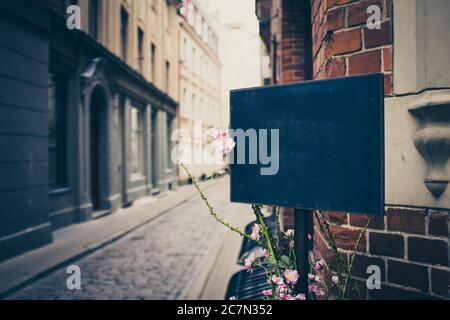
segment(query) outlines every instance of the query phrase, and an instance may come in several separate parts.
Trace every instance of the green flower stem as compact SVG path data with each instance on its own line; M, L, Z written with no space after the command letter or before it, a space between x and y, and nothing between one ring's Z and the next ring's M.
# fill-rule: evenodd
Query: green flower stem
M280 211L280 207L276 206L278 207L275 207L276 228L277 235L275 241L275 247L279 250L280 250L280 246L281 230L281 226Z
M330 246L335 254L337 259L336 272L341 277L347 270L345 261L343 261L342 257L338 249L328 223L324 216L323 218L322 213L318 211L314 211L315 217L319 224L319 227L326 241ZM341 292L342 284L341 280L340 283L338 292ZM320 219L319 214L321 217Z
M252 205L252 208L254 212L257 219L257 221L260 226L264 241L269 254L269 255L274 257L276 262L275 268L275 272L277 276L281 276L281 273L278 266L278 260L277 256L278 256L274 249L272 244L273 242L264 217L261 211L260 206L256 205Z
M276 300L276 292L275 294L276 289L274 284L272 280L272 272L273 271L269 270L260 263L258 261L257 266L262 268L265 272L266 273L266 277L270 280L270 283L272 291L272 300Z
M340 277L338 288L338 299L345 299L345 295L349 284L353 280L352 269L357 250L362 239L363 235L367 229L371 221L371 217L365 226L359 234L349 263L347 263L343 260L341 255L336 244L333 234L331 231L329 224L325 217L319 212L315 211L315 217L319 224L319 227L327 242L331 247L337 258L337 268L336 272ZM342 279L342 275L346 274L345 275L345 279ZM320 213L321 219L319 216Z
M210 204L208 199L201 189L198 181L190 172L184 164L180 163L180 165L185 171L187 173L193 184L197 190L202 200L203 200L207 207L210 213L215 219L217 221L231 230L250 240L252 240L249 234L248 234L236 227L230 224L217 214L211 204Z
M364 228L360 232L356 243L351 257L350 262L347 267L346 278L345 284L343 289L342 298L343 300L345 297L346 292L348 285L348 283L353 279L352 270L357 250L362 239L363 234L364 234L368 227L370 223L372 218L370 217L367 222Z
M327 220L323 216L321 212L315 211L315 215L318 222L323 235L324 235L328 244L330 245L338 260L338 263L342 269L346 269L345 267L345 263L342 258L340 254L329 225ZM322 217L322 222L319 216L319 212Z
M296 258L295 254L294 247L289 244L289 260L292 261L293 259L294 263L294 269L297 270L298 270L297 267ZM312 265L311 262L310 265Z

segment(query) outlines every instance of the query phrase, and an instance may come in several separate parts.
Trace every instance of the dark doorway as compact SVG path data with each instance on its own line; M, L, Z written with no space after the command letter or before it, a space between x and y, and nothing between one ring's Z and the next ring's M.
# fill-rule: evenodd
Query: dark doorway
M101 155L105 153L104 137L105 119L106 101L104 93L100 88L96 88L93 93L91 99L89 119L90 125L90 187L91 200L93 208L93 211L97 211L101 209L102 179L103 178L101 163Z

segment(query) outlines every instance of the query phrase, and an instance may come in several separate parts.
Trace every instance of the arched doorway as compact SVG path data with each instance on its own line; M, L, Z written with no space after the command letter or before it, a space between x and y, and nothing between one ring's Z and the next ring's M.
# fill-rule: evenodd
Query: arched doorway
M106 96L104 90L99 86L97 86L92 93L91 98L89 112L89 151L90 156L89 160L90 168L90 191L92 207L94 212L98 212L107 209L102 200L105 196L106 174L106 170L104 158L107 153L106 138L106 123L107 119L106 114L108 107Z

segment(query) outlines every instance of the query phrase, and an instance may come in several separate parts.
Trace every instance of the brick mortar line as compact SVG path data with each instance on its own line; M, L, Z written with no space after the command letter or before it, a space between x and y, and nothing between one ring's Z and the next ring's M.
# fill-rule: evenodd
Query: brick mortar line
M408 237L404 235L402 235L404 238L404 242L403 240L404 246L404 250L403 255L405 260L409 261L409 257L410 258L408 253L409 251L409 244Z
M450 271L450 267L443 265L437 265L429 263L419 262L414 261L410 260L406 260L405 258L393 257L380 255L358 251L355 253L358 255L365 256L371 258L378 258L384 260L384 261L386 265L386 269L387 271L388 260L390 260L407 264L413 264L424 267L429 267L437 269L444 271ZM353 254L353 250L340 249L339 247L339 251L348 254Z
M449 242L449 238L445 236L439 236L427 234L423 234L407 233L409 232L391 230L387 229L387 225L385 222L385 228L383 229L379 229L367 228L367 233L377 233L393 235L400 235L404 237L405 238L417 237L418 238L430 240L438 240L446 242L448 244ZM364 229L364 227L359 227L347 224L336 224L329 221L328 221L330 225L336 226L339 227L344 227L344 228L352 231L356 231Z
M428 289L429 293L433 294L432 289L432 276L431 267L429 267L427 268L428 284Z
M381 284L387 285L391 287L393 287L397 289L401 289L407 291L415 293L426 294L435 297L441 298L445 300L447 300L450 298L431 292L433 291L426 291L426 292L416 288L412 287L404 286L390 282L386 281L380 281ZM364 281L368 280L362 277L354 276L355 279L366 282ZM373 291L377 290L375 289L371 290L367 289L367 292ZM384 278L387 279L387 278L388 277Z
M327 16L328 12L342 8L344 9L344 25L342 28L332 31L334 32L338 31L353 30L359 27L363 27L367 24L362 23L354 26L349 26L348 23L349 11L349 7L353 6L358 1L354 0L354 1L347 3L342 4L338 4L332 7L328 8L324 11L322 19L318 22L319 24L318 28L320 29L323 25L323 22ZM392 22L394 17L389 17L386 15L388 10L386 0L383 1L383 6L382 10L384 14L383 15L380 24L387 22ZM312 21L315 22L316 18L319 14L319 9L316 15L312 16ZM320 41L323 42L323 39ZM323 3L320 4L323 5Z
M367 49L366 46L365 36L364 27L360 27L360 32L361 46L361 50L359 51L363 52L366 52Z
M366 241L366 253L370 253L370 244L369 233L371 232L367 232L370 230L366 229L365 235Z
M388 281L388 259L399 262L405 263L405 260L398 258L392 258L384 256L380 256L367 254L364 254L364 252L356 252L357 255L364 255L368 257L375 258L379 258L383 260L384 264L385 270L384 274L386 281L381 282L381 284L389 285L398 289L404 289L408 291L420 293L425 293L419 289L411 287L399 285ZM433 267L437 269L445 271L450 270L450 268L442 267L435 267L432 265L425 265L422 263L414 263L421 266L426 267L429 273L428 281L430 282L427 293L429 295L446 299L448 298L432 292L431 281L431 268ZM319 231L319 236L324 242L328 249L331 249L328 244L324 239L321 233ZM353 254L353 251L347 250L339 249L340 252ZM368 279L362 277L354 276L354 278L362 281L366 281ZM369 299L369 290L367 290L367 294L366 298ZM321 250L317 250L321 256L322 256Z
M449 238L444 236L437 236L426 234L419 234L409 233L402 231L386 230L368 229L368 231L375 233L381 233L393 235L401 235L406 239L414 237L422 239L431 240L442 241L448 244L449 244Z
M359 29L361 30L362 35L361 37L362 45L365 45L364 39L363 34L364 36L364 30L365 28L363 24L360 25L352 27L346 27L332 31L333 34L339 34L348 31ZM392 42L391 44L386 44L378 46L374 48L370 48L362 49L355 52L367 51L371 51L371 49L376 49L378 48L392 46ZM313 58L317 57L318 54L324 43L328 43L329 42L325 39L326 34L323 39L320 40L320 45L316 53ZM345 55L345 53L343 54L334 55L334 56L338 56ZM386 22L391 20L386 20L388 21L383 21L380 23Z
M330 11L334 10L338 8L344 8L346 12L347 10L348 12L348 8L356 4L357 3L361 3L361 1L359 0L352 0L349 2L340 4L336 4L333 6L325 10L324 15L325 15ZM382 12L384 13L383 16L383 18L389 18L386 16L388 9L387 2L386 0L382 0L383 4ZM369 6L373 4L374 3L370 3ZM324 2L320 3L323 4Z
M361 23L356 25L348 26L347 23L349 22L344 19L345 24L344 27L331 31L334 34L338 34L359 29L363 32L365 29L370 30L372 30L367 28L367 22L365 23ZM390 18L384 18L380 21L380 25L387 22L392 22L392 19ZM322 22L324 20L322 20L319 26L319 29L324 26ZM375 29L378 30L381 32L381 29ZM348 19L348 15L346 18ZM323 43L323 38L322 41Z
M329 61L336 58L341 58L345 59L346 69L346 75L349 76L349 58L360 54L373 52L380 50L381 52L381 60L385 56L383 55L384 49L392 48L393 44L385 44L376 47L370 48L363 48L360 50L348 53L345 53L327 56L325 54L325 58L321 65L318 67L318 71L316 72L315 76L317 76L326 64ZM317 54L313 58L313 63L317 61L317 57L319 53L323 46L323 44L328 42L322 42L322 44L317 51ZM382 64L382 72L387 75L393 74L393 71L385 71ZM362 47L365 47L365 43L363 35L361 35Z
M392 44L386 44L378 46L371 48L361 49L361 50L348 53L344 53L335 55L330 56L332 57L337 58L349 58L356 55L364 53L369 53L371 52L380 50L381 51L385 49L388 49L392 47ZM390 74L392 71L389 71ZM387 73L388 73L388 72L384 72Z

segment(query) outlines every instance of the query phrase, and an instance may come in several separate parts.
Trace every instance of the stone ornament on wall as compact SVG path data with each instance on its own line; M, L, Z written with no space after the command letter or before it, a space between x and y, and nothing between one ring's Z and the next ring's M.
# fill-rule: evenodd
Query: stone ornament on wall
M427 174L423 181L429 191L435 198L439 198L443 194L447 187L449 180L449 174L446 169L448 160L450 156L450 93L446 92L430 91L416 99L409 105L409 112L419 121L420 125L413 138L414 144L416 148L425 160L427 164Z

